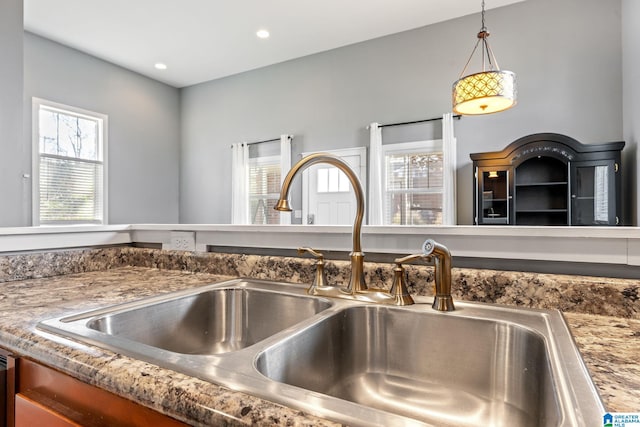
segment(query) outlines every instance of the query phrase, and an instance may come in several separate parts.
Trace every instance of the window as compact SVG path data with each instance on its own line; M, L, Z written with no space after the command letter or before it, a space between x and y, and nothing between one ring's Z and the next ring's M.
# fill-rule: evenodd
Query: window
M391 225L409 225L442 224L443 200L444 186L442 140L382 145L384 178L383 208L384 224Z
M57 224L103 224L107 223L106 212L106 166L105 161L107 116L34 98L33 103L33 137L34 143L33 160L33 221L34 225Z
M279 198L281 178L280 156L249 158L249 201L250 217L249 219L251 224L280 224L280 212L275 210L274 208Z
M291 142L293 137L289 135L283 135L278 139L269 140L253 143L238 143L232 144L232 198L231 215L233 224L290 224L290 214L278 212L274 208L279 198L282 176L291 168Z
M317 176L317 193L325 193L350 192L350 183L348 178L344 172L335 167L332 166L328 167L321 167L316 170Z

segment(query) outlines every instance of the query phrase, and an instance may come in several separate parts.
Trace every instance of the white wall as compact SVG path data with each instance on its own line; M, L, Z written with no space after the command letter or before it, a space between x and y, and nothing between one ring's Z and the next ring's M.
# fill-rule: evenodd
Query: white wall
M286 133L294 134L294 154L307 151L368 145L367 124L373 121L388 123L436 117L451 109L450 91L472 49L481 21L477 14L341 48L186 88L182 92L181 178L180 189L180 221L184 223L228 223L230 219L230 143L262 140ZM531 0L487 12L487 25L492 34L490 42L502 67L517 72L519 81L519 105L512 110L491 116L464 118L455 124L458 140L458 223L469 224L472 219L472 182L470 153L499 150L519 137L538 132L564 133L588 144L622 140L622 77L620 20L621 0Z
M640 20L640 2L636 0L622 0L622 7L623 85L624 131L624 137L627 143L627 147L624 152L623 165L625 176L625 195L624 200L627 212L627 216L633 220L635 225L640 224L637 192L640 187L640 175L637 171L637 166L640 162L638 151L638 141L640 137L640 84L637 79L640 74L640 32L637 27Z
M0 156L0 226L22 226L27 217L25 204L28 199L23 198L23 187L28 187L28 183L25 184L22 175L23 146L22 141L23 54L22 25L23 7L22 0L1 0L0 5Z
M180 96L178 89L30 33L24 33L24 137L22 141L22 148L30 160L31 146L31 97L37 97L105 114L109 116L108 143L109 217L110 224L129 223L177 223L179 204L178 192ZM3 157L0 162L4 166L6 162ZM30 170L30 162L24 167Z

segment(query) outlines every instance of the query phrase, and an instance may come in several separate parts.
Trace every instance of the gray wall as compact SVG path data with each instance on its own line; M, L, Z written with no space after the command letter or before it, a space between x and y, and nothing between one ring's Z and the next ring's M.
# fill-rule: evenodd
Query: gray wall
M640 3L636 0L622 0L622 9L623 83L624 135L627 145L623 153L623 169L625 173L625 195L624 200L628 217L634 225L640 224L639 212L637 206L638 200L637 191L640 186L638 181L639 175L637 171L638 160L638 140L640 136L640 85L638 81L640 74L640 33L637 26L640 21Z
M182 89L182 117L180 185L180 223L228 223L230 219L230 143L261 140L287 133L294 134L294 156L300 152L368 145L368 133L365 127L369 122L390 123L440 116L451 109L450 91L473 47L481 21L478 14L341 48ZM472 220L472 180L469 153L498 150L519 137L536 132L556 132L569 135L585 143L597 143L622 139L622 79L620 22L621 0L531 0L487 12L487 25L492 34L490 42L502 67L517 72L519 81L519 105L512 110L491 116L464 118L455 124L458 144L458 224L469 224Z
M23 225L26 217L25 208L26 199L23 198L23 187L29 186L23 183L21 166L23 157L22 132L22 120L23 52L22 27L23 5L21 0L1 0L0 5L0 153L0 226L18 226Z
M24 129L23 148L27 154L25 170L30 170L31 137L31 98L37 97L109 115L108 156L109 223L178 223L179 146L180 96L179 90L120 67L30 33L24 33ZM0 160L3 170L7 162L3 156Z

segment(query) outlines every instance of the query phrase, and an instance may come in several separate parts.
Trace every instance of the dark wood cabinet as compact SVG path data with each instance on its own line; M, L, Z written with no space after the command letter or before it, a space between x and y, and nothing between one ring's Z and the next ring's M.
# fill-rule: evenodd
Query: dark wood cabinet
M481 225L582 225L620 225L621 199L620 188L621 182L620 159L625 142L615 142L600 144L583 144L568 136L551 133L541 133L520 138L498 152L476 153L469 155L473 161L474 177L474 224Z

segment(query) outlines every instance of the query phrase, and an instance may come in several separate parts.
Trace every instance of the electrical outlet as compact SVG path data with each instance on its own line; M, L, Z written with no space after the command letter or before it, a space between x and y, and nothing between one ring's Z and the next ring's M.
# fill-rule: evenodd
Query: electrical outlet
M163 245L163 249L171 250L190 251L195 251L195 232L182 232L172 231L170 238L170 243Z

